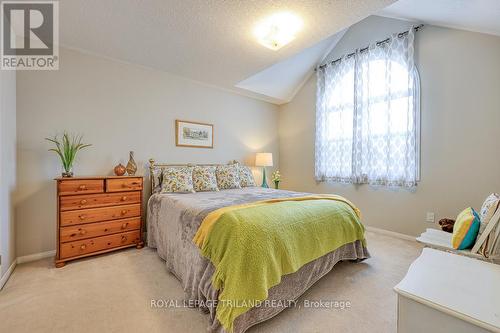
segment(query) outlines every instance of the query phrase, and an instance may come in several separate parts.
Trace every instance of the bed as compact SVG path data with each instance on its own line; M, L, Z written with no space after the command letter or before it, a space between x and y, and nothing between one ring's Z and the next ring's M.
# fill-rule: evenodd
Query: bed
M147 238L148 246L156 249L158 254L166 263L167 269L180 281L189 304L195 304L210 315L209 332L227 332L216 317L217 307L211 305L216 304L220 292L213 287L212 280L215 270L214 265L200 253L200 249L192 242L205 216L219 208L277 198L299 198L310 194L304 193L255 187L224 190L217 192L175 193L160 194L157 190L161 170L166 164L158 165L152 161L150 168L152 194L148 201L147 214ZM368 250L361 241L357 240L340 247L306 264L295 272L282 277L280 283L269 289L268 300L275 300L272 306L264 306L254 307L237 317L232 328L233 332L238 333L244 332L252 326L271 318L286 308L317 281L331 270L336 263L347 260L358 261L369 258Z

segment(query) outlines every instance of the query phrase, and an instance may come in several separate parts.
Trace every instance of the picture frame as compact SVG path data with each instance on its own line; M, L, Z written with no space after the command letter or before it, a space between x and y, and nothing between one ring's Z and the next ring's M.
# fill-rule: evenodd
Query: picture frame
M213 131L214 125L210 124L197 122L181 120L175 120L176 142L176 146L180 147L203 148L213 148Z

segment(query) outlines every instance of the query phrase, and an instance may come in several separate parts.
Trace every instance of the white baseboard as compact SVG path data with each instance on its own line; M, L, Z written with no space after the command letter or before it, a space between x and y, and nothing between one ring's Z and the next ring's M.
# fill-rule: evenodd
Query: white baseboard
M365 230L385 235L390 236L402 239L416 242L416 237L400 233L387 230L369 226L365 226Z
M48 251L29 255L16 258L12 263L8 270L7 271L0 279L0 290L1 290L10 277L15 268L17 264L20 264L38 260L55 256L56 252L55 250L51 250L53 251Z
M17 264L20 264L38 260L55 256L56 252L55 250L51 250L53 251L49 251L38 253L33 254L20 257L17 258Z
M0 279L0 291L6 283L10 277L15 268L17 263L17 259L15 259L12 263L9 268L6 272Z

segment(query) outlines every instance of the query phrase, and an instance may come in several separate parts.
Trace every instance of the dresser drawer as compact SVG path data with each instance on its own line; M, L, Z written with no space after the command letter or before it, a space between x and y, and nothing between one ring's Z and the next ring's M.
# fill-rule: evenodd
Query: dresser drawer
M73 211L65 211L60 213L60 222L61 226L75 225L82 224L126 218L140 216L141 210L141 204L134 204L132 205L123 205L119 206L90 209L86 209Z
M139 177L140 178L123 178L107 179L106 182L106 191L109 192L132 191L135 190L142 190L143 184L143 179Z
M130 204L135 203L141 203L141 193L137 191L134 192L128 192L104 194L77 195L73 196L64 196L60 197L60 207L61 211L74 210L78 209L93 208L116 205Z
M82 179L80 180L76 179L74 180L62 180L58 182L58 191L59 195L89 194L90 193L100 193L104 192L104 180L94 179Z
M66 242L102 236L139 229L141 221L140 217L135 218L123 219L106 222L102 222L86 224L75 226L62 227L60 230L60 242Z
M138 243L140 242L140 230L133 231L94 238L91 239L81 240L60 244L60 257L63 259L83 255L90 253L114 248Z

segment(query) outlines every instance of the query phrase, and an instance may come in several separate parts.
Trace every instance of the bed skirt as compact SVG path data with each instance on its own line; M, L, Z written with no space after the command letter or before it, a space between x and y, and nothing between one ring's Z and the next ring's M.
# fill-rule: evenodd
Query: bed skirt
M370 257L367 248L362 245L361 241L356 241L347 244L301 267L297 272L283 276L280 284L273 287L269 290L269 295L268 300L272 301L279 306L268 307L264 306L254 308L235 319L233 333L242 333L248 330L250 327L274 317L282 311L286 309L286 305L292 301L297 299L315 283L325 275L329 273L338 262L343 261L360 261ZM179 279L181 283L187 287L184 290L188 301L192 304L213 304L218 298L218 291L212 287L211 280L215 269L213 265L204 258L199 257L207 263L200 279L201 282L197 289L192 286L187 286L177 275L175 271L169 268L170 272ZM218 333L227 333L217 319L215 307L201 307L202 311L209 314L210 322L210 326L207 332ZM159 256L165 260L164 256L158 251ZM172 266L166 261L167 268Z

